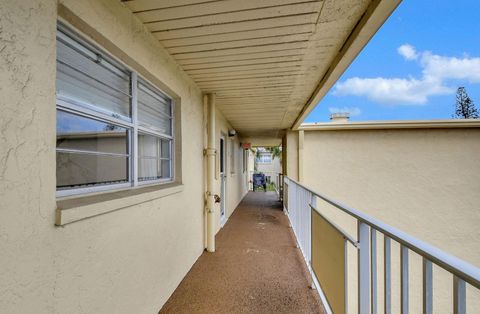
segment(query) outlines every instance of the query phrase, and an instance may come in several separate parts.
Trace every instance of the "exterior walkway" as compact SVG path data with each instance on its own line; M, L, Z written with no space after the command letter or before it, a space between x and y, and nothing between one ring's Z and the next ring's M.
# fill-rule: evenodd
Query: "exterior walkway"
M234 212L225 226L216 236L216 253L204 252L194 265L159 313L324 313L320 300L315 290L309 288L310 281L308 273L296 243L291 229L274 192L249 192Z

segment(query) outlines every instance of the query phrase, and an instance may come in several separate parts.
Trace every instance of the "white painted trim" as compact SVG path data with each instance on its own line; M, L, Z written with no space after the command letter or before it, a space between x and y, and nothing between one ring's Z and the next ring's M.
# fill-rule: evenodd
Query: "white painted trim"
M370 121L358 122L336 123L303 123L299 128L299 130L310 131L321 131L344 130L392 129L420 129L443 128L480 128L480 119L451 119L449 120L408 120L386 121Z

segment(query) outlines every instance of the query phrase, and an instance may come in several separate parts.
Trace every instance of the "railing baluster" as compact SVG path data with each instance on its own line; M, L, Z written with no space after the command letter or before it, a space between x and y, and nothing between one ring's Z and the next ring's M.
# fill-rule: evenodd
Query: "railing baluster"
M368 224L358 221L358 239L359 243L358 262L358 282L359 314L366 314L370 313L370 267L369 263L370 247L370 232Z
M409 297L408 293L409 285L408 279L409 274L408 253L408 247L401 245L401 301L401 313L404 314L408 314L409 310Z
M309 246L308 244L309 252L309 258L311 262L311 253L312 255L311 249L312 239L311 235L312 229L312 213L311 208L308 212L309 218L308 225L307 223L308 228L309 238ZM311 203L312 207L317 208L317 199L316 197L312 192L311 197Z
M456 276L455 275L453 279L454 299L454 308L453 310L454 314L465 314L466 312L466 285L465 281L461 279Z
M302 214L304 210L304 204L305 194L305 190L303 189L301 189L301 194L299 206L298 217L298 230L301 241L300 242L300 243L301 250L304 242L304 240L303 219Z
M391 314L391 239L384 235L384 314Z
M423 259L423 313L426 314L432 314L433 312L433 287L432 268L432 264L428 259L424 258Z
M377 260L376 237L376 230L372 228L371 229L371 312L372 314L376 314L377 312Z

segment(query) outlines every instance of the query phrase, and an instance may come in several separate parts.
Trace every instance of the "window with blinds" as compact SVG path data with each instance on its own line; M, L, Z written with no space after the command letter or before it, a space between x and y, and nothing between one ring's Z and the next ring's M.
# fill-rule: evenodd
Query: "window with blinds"
M56 80L57 102L57 196L64 196L173 180L173 104L171 98L122 64L60 23L57 29L57 75Z

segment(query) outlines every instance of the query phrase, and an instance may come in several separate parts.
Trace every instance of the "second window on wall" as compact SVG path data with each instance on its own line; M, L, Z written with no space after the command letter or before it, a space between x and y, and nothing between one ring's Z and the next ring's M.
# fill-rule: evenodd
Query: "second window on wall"
M63 196L173 180L173 104L171 98L99 49L82 39L63 25L59 23L57 33L57 153L57 195Z

